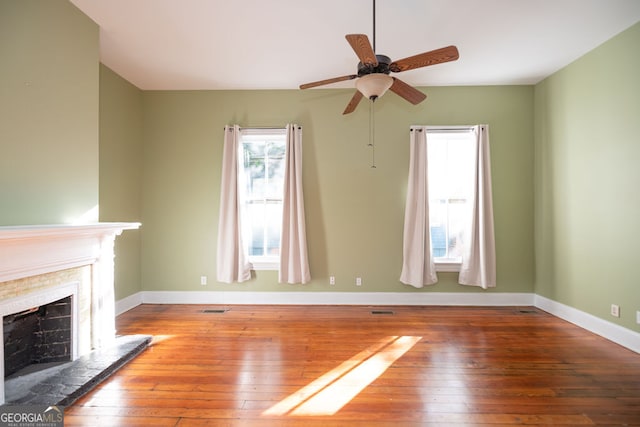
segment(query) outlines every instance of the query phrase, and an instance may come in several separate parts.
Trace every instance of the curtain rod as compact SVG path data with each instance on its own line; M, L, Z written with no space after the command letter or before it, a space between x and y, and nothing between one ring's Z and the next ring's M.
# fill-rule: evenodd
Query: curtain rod
M444 133L449 132L469 132L473 130L473 126L426 126L414 125L410 127L410 131L417 130L421 132L425 127L427 132L440 132Z
M270 126L272 127L266 126L259 126L255 127L247 126L245 127L240 127L240 130L246 129L265 130L282 130L286 129L286 126ZM234 130L232 126L229 126L230 130ZM302 126L297 126L298 130L302 128Z

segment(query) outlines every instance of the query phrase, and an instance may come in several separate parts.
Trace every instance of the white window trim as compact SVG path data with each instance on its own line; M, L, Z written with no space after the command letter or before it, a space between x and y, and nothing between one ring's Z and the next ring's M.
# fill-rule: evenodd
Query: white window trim
M247 255L251 270L256 271L279 271L280 267L280 260L279 256L271 256L267 255L259 256L255 256ZM241 128L241 135L254 136L256 135L261 136L265 135L267 136L271 136L278 135L276 136L286 135L286 128L275 127L271 128L264 128L257 127L253 128Z
M465 125L440 126L436 125L426 125L427 132L445 133L448 132L460 133L471 132L473 131L473 126ZM411 127L418 127L418 125L414 125Z
M256 135L260 136L265 135L272 136L274 135L279 136L284 134L286 135L286 127L269 127L263 128L257 127L253 128L249 127L247 128L241 128L240 130L241 134L251 136L256 136Z
M278 271L280 266L279 257L269 257L262 256L258 257L249 257L249 262L251 265L251 270L258 271ZM274 260L270 258L276 258Z
M436 272L459 272L461 267L461 261L453 260L434 260L434 264Z
M462 261L457 259L434 258L434 265L436 272L460 272ZM426 126L427 132L444 133L450 132L455 133L464 133L473 131L473 126L465 125L430 125Z

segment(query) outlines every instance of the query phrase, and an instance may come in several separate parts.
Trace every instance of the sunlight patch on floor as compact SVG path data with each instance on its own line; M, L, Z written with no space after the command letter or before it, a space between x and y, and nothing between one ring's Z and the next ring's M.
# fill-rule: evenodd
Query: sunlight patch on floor
M389 336L374 344L320 377L262 413L264 416L280 416L285 415L308 416L333 415L354 398L381 375L399 358L412 348L423 337L401 336Z
M174 335L154 335L152 338L152 343L151 341L150 346L156 345L168 340L174 338Z

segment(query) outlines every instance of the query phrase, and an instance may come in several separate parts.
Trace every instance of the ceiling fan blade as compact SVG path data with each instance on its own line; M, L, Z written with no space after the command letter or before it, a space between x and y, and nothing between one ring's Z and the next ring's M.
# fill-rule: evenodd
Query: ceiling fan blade
M415 105L421 102L426 99L426 95L413 87L407 84L401 80L393 77L393 83L390 89L392 91L409 102Z
M356 91L347 106L343 113L343 115L345 115L353 112L356 108L360 101L363 97L362 93L356 90Z
M393 72L400 72L423 67L437 64L457 60L459 57L459 52L455 46L450 46L427 52L409 57L393 62L389 65L389 69Z
M345 37L357 55L360 60L363 64L371 65L374 67L378 65L378 61L371 45L367 36L363 34L349 34L345 36Z
M308 89L314 87L326 85L333 83L342 82L346 80L352 80L359 76L351 74L347 76L335 77L331 79L319 80L316 82L307 83L300 85L300 89Z
M301 89L306 89L315 87L329 84L348 80L351 80L357 77L357 75L347 75L345 76L337 77L323 80L309 83L303 84L298 87Z

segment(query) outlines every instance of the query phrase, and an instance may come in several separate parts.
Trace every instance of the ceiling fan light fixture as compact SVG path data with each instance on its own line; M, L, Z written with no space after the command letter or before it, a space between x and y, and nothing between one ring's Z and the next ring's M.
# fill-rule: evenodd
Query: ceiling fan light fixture
M374 100L384 95L384 93L393 85L393 78L388 75L379 73L373 73L362 76L356 80L356 89L369 99Z

